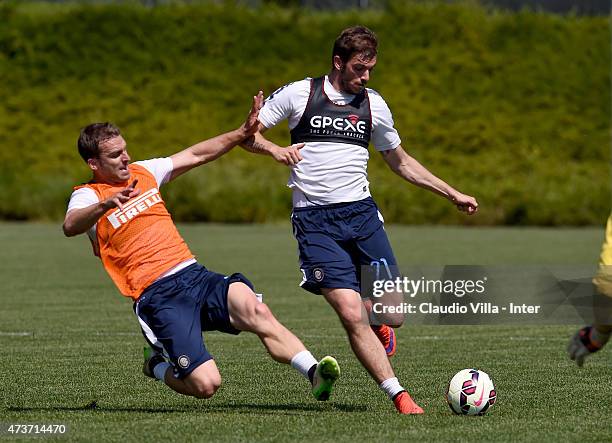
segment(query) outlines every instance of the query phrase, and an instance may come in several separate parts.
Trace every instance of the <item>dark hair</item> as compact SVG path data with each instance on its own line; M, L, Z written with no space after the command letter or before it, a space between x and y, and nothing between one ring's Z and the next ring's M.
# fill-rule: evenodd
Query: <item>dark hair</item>
M332 65L334 56L338 55L344 63L348 62L355 53L362 54L368 60L376 56L377 52L378 41L375 33L366 27L362 26L355 26L343 30L334 43L332 55Z
M87 126L81 130L77 144L79 153L86 162L91 158L97 158L99 154L99 145L104 141L117 136L121 135L120 129L110 122L103 123L94 123Z

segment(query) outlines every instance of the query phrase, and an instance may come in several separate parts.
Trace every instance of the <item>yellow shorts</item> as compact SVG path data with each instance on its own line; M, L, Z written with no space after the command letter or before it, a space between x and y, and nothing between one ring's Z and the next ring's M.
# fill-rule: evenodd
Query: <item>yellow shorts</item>
M600 257L599 268L597 273L593 280L594 285L596 286L599 292L612 298L612 213L607 222L604 241Z

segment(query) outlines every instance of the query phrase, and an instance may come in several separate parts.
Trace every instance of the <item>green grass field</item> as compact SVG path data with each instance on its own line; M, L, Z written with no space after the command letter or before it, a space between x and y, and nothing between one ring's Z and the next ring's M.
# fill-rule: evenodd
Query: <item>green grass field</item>
M280 320L296 333L318 357L331 353L339 359L343 372L331 401L319 404L310 397L305 380L292 369L272 362L255 336L244 334L238 337L214 333L206 334L206 342L221 370L225 383L213 399L204 401L181 396L141 375L141 360L143 341L129 301L118 294L84 238L64 239L59 225L2 223L0 227L0 276L2 280L0 319L0 423L67 423L69 432L57 440L86 441L357 441L612 441L612 348L592 357L581 371L565 357L565 344L576 326L519 327L515 326L406 326L399 330L399 354L392 361L400 379L427 413L418 417L401 417L353 357L338 320L322 299L299 290L296 247L288 225L266 226L180 225L181 232L202 263L220 272L240 271L252 279ZM400 263L429 265L452 264L591 264L597 260L604 229L474 229L389 226L388 231ZM442 398L447 381L458 369L476 366L490 373L498 390L498 404L484 417L454 417Z

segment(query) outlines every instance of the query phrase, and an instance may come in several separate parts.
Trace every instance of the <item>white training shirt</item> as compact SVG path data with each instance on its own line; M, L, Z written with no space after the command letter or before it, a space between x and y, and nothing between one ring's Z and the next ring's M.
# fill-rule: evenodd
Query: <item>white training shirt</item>
M142 161L134 162L134 164L138 164L146 169L154 176L159 187L169 181L173 170L173 163L171 158L166 157L164 158L158 158ZM98 196L93 189L87 187L83 187L73 191L68 204L67 213L72 210L84 208L100 202ZM96 240L96 223L87 233L91 240Z
M293 206L299 207L357 201L370 196L367 174L367 164L369 157L369 151L358 145L333 142L307 142L300 152L303 158L296 166L292 167L288 185L293 191ZM310 92L310 78L283 86L266 99L265 103L259 114L259 120L266 128L270 128L287 118L290 131L297 125L307 105ZM372 129L371 140L377 151L384 151L394 149L402 143L395 127L391 112L381 95L367 87L372 117ZM324 90L329 99L339 105L345 105L351 102L355 96L336 90L325 75Z

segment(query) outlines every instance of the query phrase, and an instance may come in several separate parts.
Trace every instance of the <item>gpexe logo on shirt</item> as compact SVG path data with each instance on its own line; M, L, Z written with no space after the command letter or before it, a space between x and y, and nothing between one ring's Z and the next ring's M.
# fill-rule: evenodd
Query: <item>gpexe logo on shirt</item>
M349 132L357 132L361 134L365 134L366 126L366 121L359 121L359 116L352 114L345 118L340 117L334 118L326 116L314 115L316 116L311 117L310 122L311 127L319 129L323 129L332 128L338 131Z
M123 210L118 209L106 217L115 230L116 229L128 222L139 214L156 204L162 202L161 196L157 188L153 188L139 196L135 199L130 201L125 205L123 206Z

